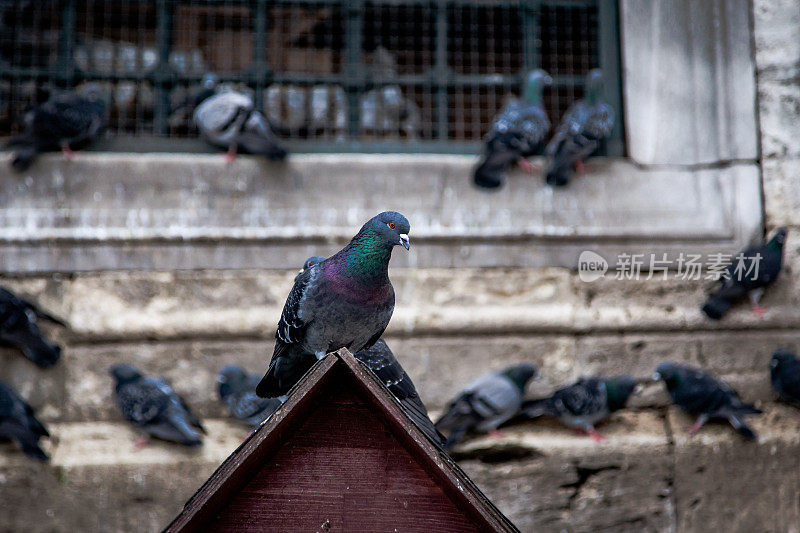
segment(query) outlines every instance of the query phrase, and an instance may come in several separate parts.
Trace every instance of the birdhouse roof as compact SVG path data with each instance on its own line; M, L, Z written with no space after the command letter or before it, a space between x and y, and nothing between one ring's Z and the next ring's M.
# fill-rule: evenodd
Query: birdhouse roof
M444 531L518 531L512 523L503 515L443 450L434 444L415 426L383 383L344 348L320 360L291 391L285 403L232 453L185 505L166 531L170 533L196 531L418 531L429 533Z

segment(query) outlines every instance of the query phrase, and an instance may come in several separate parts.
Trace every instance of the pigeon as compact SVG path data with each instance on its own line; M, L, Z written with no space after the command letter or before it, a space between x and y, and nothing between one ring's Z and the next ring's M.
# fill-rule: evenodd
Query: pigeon
M624 375L610 378L597 377L583 378L573 384L558 390L550 397L541 399L524 401L522 408L523 413L530 418L546 415L558 418L565 425L588 434L597 441L606 438L595 430L594 425L605 418L612 412L624 408L627 401L637 388L636 380L632 376Z
M60 347L47 341L39 329L38 324L38 319L44 319L66 327L63 321L41 310L33 304L16 296L8 290L0 288L0 345L19 348L25 356L41 368L46 368L56 364L62 352Z
M444 448L449 449L461 440L468 431L487 432L494 432L499 425L520 413L526 383L537 374L538 370L536 366L530 363L521 363L509 367L500 372L484 375L471 382L450 402L446 411L435 424L436 429L449 432Z
M288 153L281 147L266 118L256 109L252 98L247 94L234 90L225 90L207 98L198 105L193 114L194 121L202 137L211 144L228 150L225 158L231 163L235 158L238 150L251 154L262 155L273 161L283 160Z
M329 352L345 347L352 353L371 347L382 335L393 313L395 299L394 290L388 276L388 265L394 246L401 245L408 250L410 223L401 213L386 211L367 221L350 243L334 255L304 271L297 279L287 299L277 328L275 348L269 367L257 388L257 394L262 397L273 397L284 395L315 363Z
M800 362L793 353L783 350L777 350L772 356L770 364L770 371L772 387L778 395L780 399L797 407L800 408Z
M747 295L750 299L753 313L759 316L763 315L767 310L758 304L765 289L777 279L782 267L784 246L787 235L787 228L779 228L765 245L749 247L736 256L721 279L721 286L709 296L702 308L703 312L711 319L718 320L724 316L735 301Z
M134 367L124 364L116 364L109 369L116 380L115 390L116 400L124 418L143 430L149 435L163 440L175 442L188 446L198 446L202 444L202 435L206 432L200 421L191 411L183 399L162 379L146 377ZM144 441L136 441L139 446Z
M710 419L727 419L742 437L754 441L758 436L745 424L744 415L762 414L760 410L749 404L743 402L731 387L696 368L671 362L658 364L653 380L663 380L674 403L687 413L698 418L689 431L692 435Z
M381 338L370 348L355 353L355 358L372 371L386 386L401 405L408 416L425 435L439 447L445 442L444 438L438 431L429 417L427 410L415 388L414 384L384 340Z
M566 111L553 137L547 145L546 152L551 162L546 177L546 183L558 187L567 185L574 171L582 169L584 160L598 149L602 140L609 136L614 124L614 110L601 99L603 77L601 69L593 69L588 74L586 80L586 94L584 99L575 101Z
M10 166L16 171L25 171L40 152L62 150L66 159L73 159L73 149L83 148L99 136L104 131L106 106L102 98L100 88L95 84L87 84L80 92L58 95L27 113L25 119L25 133L8 141L7 147L16 150Z
M233 365L229 365L220 370L218 378L218 392L220 399L234 418L251 426L257 426L270 417L283 402L276 398L260 398L254 393L259 380L257 376L249 374L241 367Z
M13 440L22 450L29 457L41 460L49 460L48 456L39 445L40 437L49 437L48 431L36 417L31 406L18 396L11 387L0 381L0 440Z
M542 93L544 86L552 84L552 78L543 70L533 70L526 78L523 89L523 98L512 100L495 119L491 129L484 139L485 148L483 158L474 173L473 180L477 186L489 189L499 188L503 182L503 177L511 165L515 163L528 170L533 168L525 158L539 151L551 126L542 104Z

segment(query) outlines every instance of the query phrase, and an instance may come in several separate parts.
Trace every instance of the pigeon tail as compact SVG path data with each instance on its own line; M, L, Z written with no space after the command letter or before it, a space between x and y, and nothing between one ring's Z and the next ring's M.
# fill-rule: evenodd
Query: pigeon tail
M731 417L730 420L731 423L738 433L743 437L748 440L757 440L757 435L752 429L739 419L735 417Z
M498 189L504 182L495 174L487 163L489 162L484 162L475 169L473 181L476 186L487 189Z
M572 172L569 166L561 165L555 165L549 169L546 176L546 184L556 187L561 187L566 186L569 182Z
M12 168L16 171L21 172L29 168L38 153L37 147L33 144L17 144L15 152L11 164ZM10 142L8 146L12 146Z
M37 441L32 436L17 440L20 447L25 455L32 458L44 461L49 460L49 456L42 450Z
M316 361L316 357L312 354L305 354L301 347L294 345L284 345L284 350L274 356L268 369L256 388L256 394L262 398L274 398L286 394L294 384L298 382L313 365Z
M262 136L255 133L245 132L239 135L238 141L242 148L248 153L256 155L261 155L273 161L281 161L285 159L287 155L287 151L274 140L266 136Z
M459 442L463 439L467 432L467 427L463 426L451 428L451 430L448 437L443 445L444 450L449 450Z
M714 320L720 320L727 312L731 308L731 303L726 299L713 295L711 295L703 306L702 311L710 318Z
M530 418L537 418L541 416L553 414L550 398L542 398L544 399L528 400L524 401L521 408L521 412L526 416Z

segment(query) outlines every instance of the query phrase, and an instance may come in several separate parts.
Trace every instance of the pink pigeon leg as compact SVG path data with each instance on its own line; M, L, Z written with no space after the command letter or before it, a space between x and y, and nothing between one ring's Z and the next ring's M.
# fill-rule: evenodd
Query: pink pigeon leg
M233 163L237 156L237 146L235 145L231 145L225 156L225 161L229 164Z
M496 430L491 430L487 433L491 436L495 438L504 438L505 436L505 434Z
M136 449L140 449L148 445L150 440L150 436L146 435L134 441L134 446Z
M579 174L583 174L585 171L585 165L583 161L579 160L575 162L573 166L575 171Z
M587 432L591 438L597 442L601 442L607 438L606 436L598 432L593 428L588 428Z
M527 173L532 174L540 170L536 166L531 163L526 159L521 157L517 159L517 164L521 170Z
M68 143L63 143L62 146L62 152L63 156L66 160L70 161L74 160L75 156L75 154L71 149Z

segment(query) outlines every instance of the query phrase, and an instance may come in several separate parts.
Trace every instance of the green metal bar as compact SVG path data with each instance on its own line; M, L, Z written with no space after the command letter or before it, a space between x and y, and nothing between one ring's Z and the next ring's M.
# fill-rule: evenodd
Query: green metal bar
M63 0L61 7L61 33L59 41L58 60L58 80L63 86L68 87L74 83L75 69L73 58L75 35L76 12L74 0Z
M539 52L540 26L540 0L522 0L521 5L523 27L523 56L524 74L539 67L540 63Z
M156 34L159 62L153 76L154 82L154 130L156 134L164 135L168 133L167 124L169 109L169 89L173 81L169 60L173 2L172 0L157 0L157 9Z
M448 81L450 74L447 62L447 41L448 29L446 0L439 0L436 5L435 46L435 54L433 78L433 85L435 86L436 102L436 137L440 140L447 140L449 131L448 106Z
M345 63L343 69L345 76L343 84L346 93L348 106L347 127L348 134L351 139L357 139L359 135L360 117L360 95L365 83L365 74L362 53L362 43L364 4L364 0L353 0L346 3L344 15L345 47Z
M621 62L620 53L618 12L618 0L598 0L600 67L604 71L604 82L603 97L615 110L615 124L611 134L606 143L607 155L612 156L624 156L623 112L620 67Z
M251 70L252 78L255 93L254 102L257 109L263 109L264 90L266 86L269 69L266 58L267 8L267 0L258 0L256 5L254 25L253 54L253 65Z

